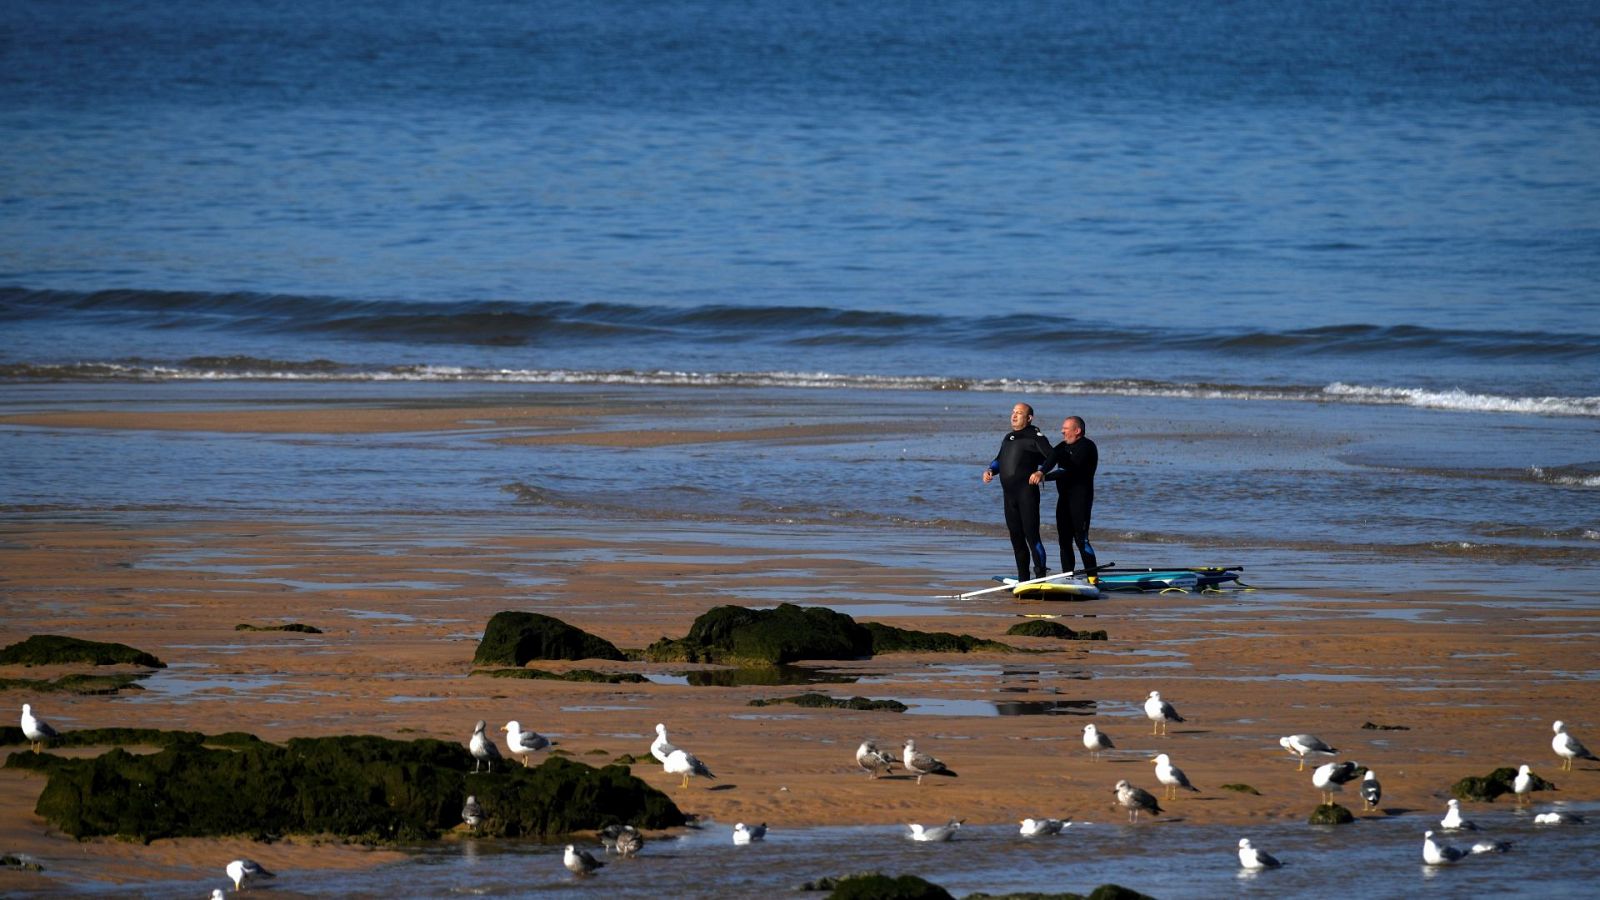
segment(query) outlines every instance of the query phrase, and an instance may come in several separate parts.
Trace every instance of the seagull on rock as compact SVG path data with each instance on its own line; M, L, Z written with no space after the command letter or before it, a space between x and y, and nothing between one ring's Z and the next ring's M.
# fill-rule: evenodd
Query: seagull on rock
M31 748L35 753L40 752L48 741L58 736L58 732L41 718L34 715L29 704L23 704L21 714L21 729L31 743Z
M1146 791L1131 785L1125 780L1119 780L1114 789L1118 803L1129 812L1129 823L1135 823L1140 812L1148 812L1155 816L1164 811L1159 806L1155 797Z
M1181 723L1185 721L1172 704L1162 699L1159 691L1151 691L1144 704L1145 715L1153 722L1152 734L1167 734L1167 723L1176 722Z
M855 755L855 762L868 773L870 779L875 779L881 775L891 772L895 761L892 755L879 749L874 741L866 740L858 748Z
M1238 845L1238 855L1241 867L1252 871L1281 867L1281 862L1270 854L1253 847L1249 838L1240 838Z
M1358 763L1351 761L1346 762L1331 762L1318 767L1313 774L1311 783L1321 791L1325 805L1334 803L1333 795L1343 791L1343 785L1357 777Z
M1084 726L1083 735L1083 745L1091 752L1091 758L1097 760L1103 750L1116 748L1110 736L1098 730L1095 724L1091 723Z
M1176 799L1179 788L1192 792L1196 792L1200 790L1193 786L1184 772L1177 767L1171 764L1168 754L1163 753L1156 756L1153 761L1157 780L1166 787L1166 799L1171 800Z
M507 747L510 752L521 759L525 767L531 765L531 757L533 753L546 749L553 744L549 739L533 731L524 731L517 720L511 720L501 729L507 733Z
M1552 748L1557 755L1563 758L1562 771L1571 771L1575 760L1580 759L1595 761L1600 761L1600 757L1597 757L1591 752L1575 737L1568 733L1564 721L1557 720L1552 725L1555 734L1552 740Z
M475 726L469 745L470 754L475 758L474 773L478 773L480 765L487 765L487 770L491 773L494 762L500 761L502 757L496 744L486 733L486 722L479 719Z
M902 762L906 769L916 775L918 784L922 784L922 778L926 775L939 775L953 777L958 777L956 772L952 771L940 760L928 754L917 750L914 739L909 739L905 742Z
M1303 771L1305 763L1305 758L1308 753L1316 753L1326 755L1335 755L1341 752L1315 736L1308 734L1295 734L1279 738L1280 746L1298 755L1300 759L1298 771Z
M228 876L234 883L236 891L242 890L244 885L257 880L275 878L275 874L267 870L257 862L249 859L241 858L228 863L225 870Z

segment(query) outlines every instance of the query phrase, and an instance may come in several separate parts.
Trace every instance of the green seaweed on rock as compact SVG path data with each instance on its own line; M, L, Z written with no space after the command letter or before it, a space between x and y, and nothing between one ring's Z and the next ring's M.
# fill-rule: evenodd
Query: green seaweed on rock
M153 655L124 644L92 641L57 635L35 635L0 649L0 664L42 665L82 663L99 666L105 665L128 664L153 668L165 668L166 664Z

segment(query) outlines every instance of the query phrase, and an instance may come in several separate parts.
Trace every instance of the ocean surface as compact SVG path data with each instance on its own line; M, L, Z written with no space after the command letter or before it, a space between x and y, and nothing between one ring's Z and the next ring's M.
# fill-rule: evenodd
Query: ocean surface
M77 410L201 411L404 404L646 409L593 422L594 429L829 427L816 439L619 448L510 446L496 432L276 436L0 425L0 515L49 521L271 516L376 522L399 516L528 528L709 529L722 536L784 530L917 573L942 589L969 589L1010 568L996 489L978 484L1018 399L1034 404L1046 434L1077 413L1102 451L1094 536L1102 557L1127 565L1247 564L1275 584L1377 594L1421 586L1520 602L1600 604L1600 18L1590 2L1019 2L852 0L717 2L549 2L10 0L0 18L0 414ZM1581 891L1591 873L1528 867L1546 897ZM1195 896L1256 891L1228 875Z

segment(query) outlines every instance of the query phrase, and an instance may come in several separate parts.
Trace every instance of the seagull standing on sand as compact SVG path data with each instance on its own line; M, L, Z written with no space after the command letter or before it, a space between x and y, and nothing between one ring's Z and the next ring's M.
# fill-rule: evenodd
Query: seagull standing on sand
M563 857L563 863L568 870L579 876L586 876L591 874L599 868L603 867L605 863L597 859L586 850L578 850L571 843L565 846Z
M765 822L755 826L747 826L744 822L739 822L733 827L732 840L735 845L747 845L753 842L764 840L767 832L767 826Z
M41 718L35 716L32 712L30 704L23 704L21 714L21 729L30 742L33 752L40 752L45 744L50 740L58 736L58 732Z
M480 765L487 764L487 770L492 773L493 763L502 759L497 746L486 733L486 721L478 720L469 743L469 749L475 761L473 773L478 773Z
M1128 810L1130 823L1135 823L1140 812L1148 812L1154 815L1159 815L1163 811L1159 806L1154 796L1147 792L1131 785L1125 780L1119 780L1114 789L1117 801L1122 807Z
M483 819L483 811L481 806L473 795L469 795L466 799L462 811L463 822L476 832Z
M1369 769L1365 773L1359 789L1364 802L1364 810L1375 810L1382 796L1381 786L1373 770Z
M1305 763L1305 758L1308 753L1317 753L1327 755L1335 755L1340 752L1315 736L1308 734L1297 734L1281 737L1279 741L1280 746L1298 755L1300 759L1298 771L1303 771Z
M1281 867L1281 862L1270 854L1253 847L1249 838L1240 838L1238 845L1238 855L1241 867L1248 870L1258 870Z
M891 772L894 764L894 757L879 749L874 741L866 740L858 748L854 757L859 767L867 771L870 779L876 779L879 775Z
M1447 845L1436 843L1433 838L1434 832L1430 830L1425 832L1425 838L1423 848L1423 860L1428 865L1443 865L1452 864L1464 857L1466 853L1457 848Z
M1324 804L1333 804L1333 794L1342 792L1344 784L1356 778L1359 764L1352 761L1347 762L1331 762L1323 765L1314 771L1312 778L1312 784L1321 791Z
M703 777L715 780L716 776L701 761L685 750L677 748L667 755L663 763L663 769L668 774L677 774L682 776L681 787L687 788L691 777Z
M225 871L234 884L236 891L242 890L245 884L258 880L277 877L254 860L241 858L234 860L227 864Z
M923 776L932 774L953 777L958 777L955 772L947 768L943 762L928 754L917 750L914 739L909 739L905 742L903 756L903 763L906 769L917 776L917 783L921 785Z
M1440 824L1443 831L1475 831L1479 828L1472 822L1463 818L1461 814L1459 800L1453 798L1447 801L1448 809Z
M909 836L913 841L934 842L942 842L952 840L956 832L961 826L964 820L952 819L945 825L923 827L921 824L908 823Z
M1528 802L1528 794L1533 790L1534 782L1530 767L1526 764L1522 764L1519 768L1518 773L1513 780L1513 790L1518 806Z
M659 723L655 726L657 735L651 746L651 754L660 762L665 763L668 756L679 748L668 741L666 725Z
M1030 837L1059 834L1071 822L1052 818L1035 819L1031 818L1024 818L1020 823L1020 834L1024 837Z
M1185 722L1184 718L1180 716L1172 704L1162 699L1159 691L1151 691L1144 704L1145 715L1153 722L1152 734L1160 734L1165 735L1167 731L1167 724L1171 722Z
M1580 759L1595 761L1600 761L1600 757L1595 757L1578 739L1567 732L1564 721L1557 720L1553 724L1554 737L1552 741L1552 748L1556 754L1563 758L1562 771L1571 771L1575 760Z
M606 853L616 854L628 858L635 856L642 848L644 841L641 833L633 825L612 825L604 827L598 834Z
M1110 736L1098 730L1094 723L1085 725L1083 733L1083 744L1091 753L1091 758L1098 760L1101 752L1106 749L1114 749L1114 745Z
M507 747L510 752L521 759L525 767L531 766L531 756L534 752L548 748L553 744L549 739L533 731L522 731L519 721L511 720L501 729L507 733Z
M1156 756L1153 761L1157 780L1166 787L1166 799L1171 800L1176 799L1178 788L1197 793L1199 789L1193 786L1184 772L1176 766L1172 765L1167 754L1163 753Z

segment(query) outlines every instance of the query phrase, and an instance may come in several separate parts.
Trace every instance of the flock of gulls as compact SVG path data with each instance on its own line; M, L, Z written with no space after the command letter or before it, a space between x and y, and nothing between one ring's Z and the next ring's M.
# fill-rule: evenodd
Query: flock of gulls
M898 764L920 784L926 776L958 777L955 771L908 739L898 757L879 748L874 740L863 741L855 752L855 762L872 780L891 773ZM1347 784L1358 780L1365 811L1376 809L1383 791L1374 771L1352 761L1330 761L1315 767L1310 781L1329 805ZM681 775L681 787L688 787L691 778L716 779L701 759L669 741L666 725L658 723L650 751L667 775ZM1425 832L1421 856L1428 866L1450 865L1473 855L1505 852L1512 846L1504 841L1480 840L1464 850L1439 841L1431 828ZM508 752L529 767L533 755L554 745L552 741L512 720L502 726ZM1127 811L1131 825L1143 814L1158 815L1164 812L1155 796L1123 779L1112 788L1117 805ZM645 839L633 825L611 825L597 835L606 854L630 859L641 851ZM1179 791L1199 791L1166 752L1153 757L1154 775L1168 802L1177 799ZM1552 749L1561 760L1562 771L1571 771L1576 760L1600 761L1558 720L1553 723ZM492 769L505 758L487 731L487 722L478 720L467 744L477 772ZM1299 771L1304 771L1307 756L1332 757L1341 752L1313 734L1294 734L1279 738L1279 745L1299 758ZM1142 706L1155 735L1166 735L1168 724L1186 721L1158 691L1151 691ZM39 752L60 734L25 703L21 709L21 727L34 752ZM276 876L254 860L234 859L224 869L237 892L252 882ZM568 843L563 850L563 865L577 876L589 876L607 864L589 851ZM1278 868L1283 863L1245 838L1239 838L1237 854L1241 868L1251 871ZM952 841L964 820L952 819L941 825L908 824L907 838L923 842ZM1072 824L1071 819L1027 818L1020 821L1020 835L1027 838L1060 834ZM1463 816L1458 799L1450 799L1437 831L1445 833L1474 833L1479 827ZM1084 725L1082 743L1093 759L1116 746L1111 737L1092 723ZM732 843L744 846L765 839L767 823L751 825L741 822L733 826ZM1518 806L1527 803L1535 782L1530 766L1522 764L1512 785ZM476 796L467 796L461 813L463 821L474 833L487 817ZM1535 815L1533 821L1540 826L1583 823L1583 816L1554 810ZM214 900L225 894L219 889L212 891Z

